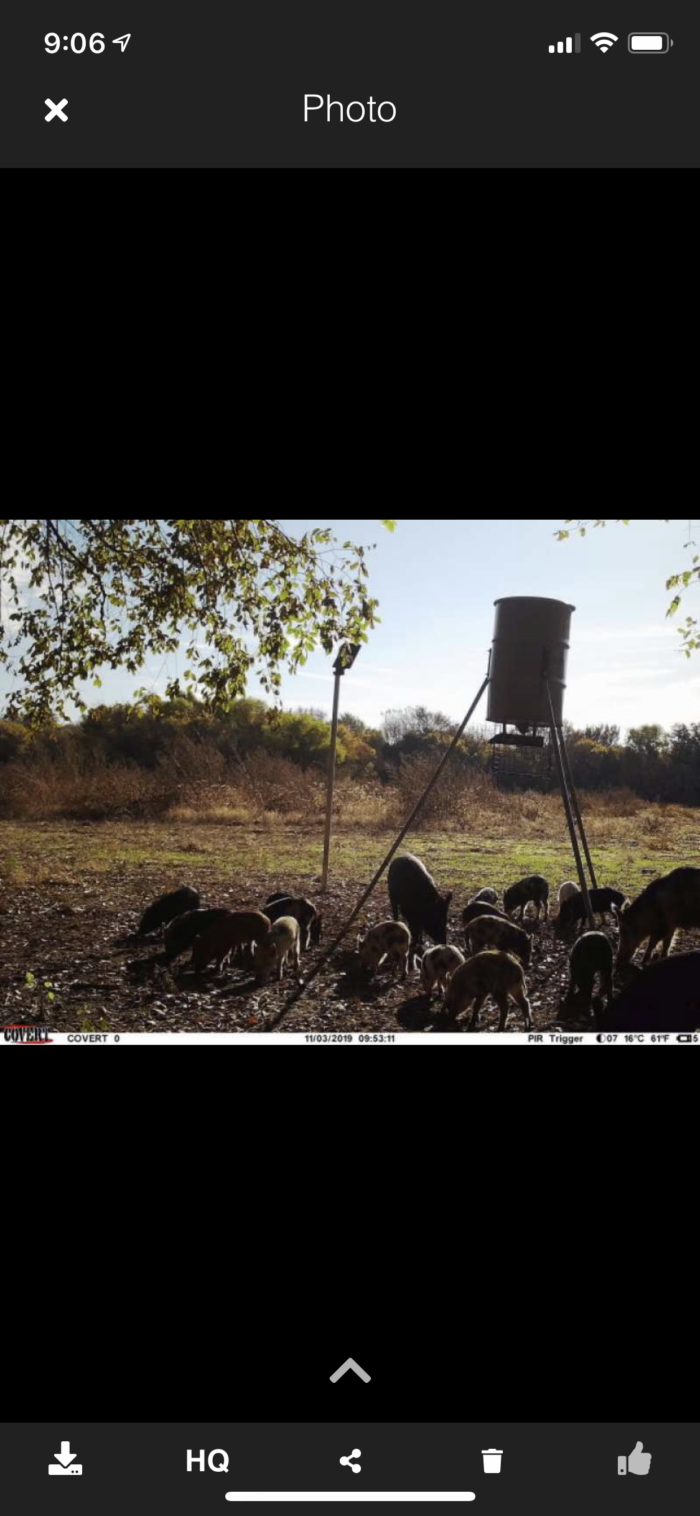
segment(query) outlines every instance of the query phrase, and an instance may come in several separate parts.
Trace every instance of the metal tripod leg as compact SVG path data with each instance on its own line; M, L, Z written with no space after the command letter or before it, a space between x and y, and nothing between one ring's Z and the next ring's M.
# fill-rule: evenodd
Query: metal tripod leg
M576 825L560 741L560 730L557 726L549 681L545 679L551 719L551 735L555 753L563 801L570 833L571 841L577 867L581 889L584 899L587 920L590 930L595 927L589 891ZM577 810L580 819L580 811L577 803ZM586 842L586 854L589 856ZM583 834L583 825L581 820L581 828Z
M327 961L331 958L357 918L398 849L429 795L432 791L456 748L490 681L487 675L465 718L429 782L410 814L392 846L336 938L326 950L302 985L296 990L282 1008L276 1017L272 1018L266 1027L266 1031L273 1031L293 1005L301 998Z
M586 833L579 805L577 793L572 774L567 750L561 725L558 729L562 756L564 768L580 834L582 839L590 874L594 889L598 888L596 875L589 847Z

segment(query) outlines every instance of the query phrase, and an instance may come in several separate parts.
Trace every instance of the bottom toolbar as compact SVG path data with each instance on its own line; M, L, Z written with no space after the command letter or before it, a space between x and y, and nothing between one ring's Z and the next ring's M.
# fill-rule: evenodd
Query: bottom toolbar
M152 1516L156 1489L159 1506L171 1516L206 1516L229 1506L383 1504L412 1509L416 1506L473 1504L487 1516L519 1516L523 1509L537 1510L539 1516L591 1516L649 1516L652 1506L644 1502L644 1489L653 1490L653 1509L673 1511L673 1516L695 1516L697 1509L696 1471L700 1449L700 1430L696 1424L642 1423L566 1423L370 1422L357 1420L298 1423L5 1423L0 1472L0 1502L17 1516L55 1511L86 1514L99 1509L100 1516ZM329 1407L368 1404L376 1379L327 1382ZM70 1496L46 1482L55 1473L80 1475Z

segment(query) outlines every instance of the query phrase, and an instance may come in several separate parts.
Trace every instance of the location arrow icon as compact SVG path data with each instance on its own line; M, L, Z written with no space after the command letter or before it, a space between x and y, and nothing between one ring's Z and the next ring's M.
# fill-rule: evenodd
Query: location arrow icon
M54 1455L59 1463L66 1467L73 1461L76 1455L70 1451L70 1441L62 1441L61 1446L61 1452Z
M125 35L116 39L112 39L113 44L119 44L121 48L122 53L124 52L130 40L131 34L125 34Z

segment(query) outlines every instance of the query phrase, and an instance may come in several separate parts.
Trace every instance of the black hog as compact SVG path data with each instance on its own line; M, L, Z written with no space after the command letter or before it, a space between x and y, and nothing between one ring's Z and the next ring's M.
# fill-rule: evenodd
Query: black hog
M199 892L187 886L178 890L161 896L149 906L142 917L137 933L139 937L152 934L184 913L195 910L199 907L200 899Z
M165 956L167 962L171 962L192 947L197 938L230 912L222 907L213 909L197 909L185 913L170 923L165 932Z
M638 947L648 939L644 963L648 964L658 943L663 943L662 956L668 957L676 930L700 927L700 869L680 868L653 882L633 904L624 906L617 914L620 927L618 967L622 968L630 963Z
M302 949L307 952L311 945L316 945L320 940L322 932L322 914L308 899L283 895L274 895L267 900L263 908L264 912L273 923L283 916L292 916L298 921L301 929Z
M613 906L619 910L624 904L626 898L623 892L608 887L589 890L591 906L594 917L599 915L603 920L606 915L614 915ZM580 890L575 894L562 902L559 917L559 927L564 931L583 924L586 920L585 898Z
M586 932L576 943L571 953L570 964L571 977L569 990L565 1003L566 1007L571 1005L578 991L586 1000L586 1009L590 1012L595 979L599 974L601 994L611 999L613 991L613 975L614 957L612 944L603 932Z
M700 1029L700 949L656 961L617 997L609 1003L607 1009L597 1020L598 1030L620 1033L689 1033Z
M391 862L388 875L388 888L394 920L398 921L401 913L411 930L412 950L420 948L424 931L437 946L447 944L448 911L452 898L451 891L443 898L422 861L412 855L402 855Z
M549 886L547 880L542 876L531 876L510 887L504 894L504 906L506 913L514 916L516 911L520 910L521 921L523 919L525 907L530 903L536 904L538 921L540 917L540 908L544 905L544 916L548 917Z
M483 903L497 905L498 901L498 896L496 891L491 888L485 888L471 897L470 904Z

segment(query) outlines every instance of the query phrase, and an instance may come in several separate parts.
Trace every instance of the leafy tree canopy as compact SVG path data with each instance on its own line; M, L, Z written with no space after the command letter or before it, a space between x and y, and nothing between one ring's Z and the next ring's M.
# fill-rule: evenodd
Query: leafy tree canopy
M187 641L185 688L194 690L211 707L226 710L245 690L247 676L253 665L266 691L278 694L283 668L296 672L318 646L329 655L340 642L363 643L377 621L377 600L369 596L367 550L350 542L338 543L329 529L315 529L296 539L273 520L120 520L0 520L0 663L13 672L17 686L8 701L6 715L36 724L66 713L67 702L86 710L80 686L89 680L99 688L101 669L123 669L135 675L149 656L174 654ZM176 699L184 693L178 677L167 686L166 699ZM393 532L396 521L380 523Z

